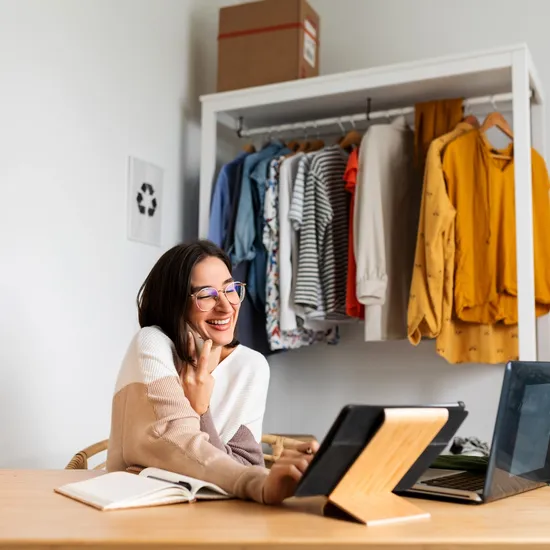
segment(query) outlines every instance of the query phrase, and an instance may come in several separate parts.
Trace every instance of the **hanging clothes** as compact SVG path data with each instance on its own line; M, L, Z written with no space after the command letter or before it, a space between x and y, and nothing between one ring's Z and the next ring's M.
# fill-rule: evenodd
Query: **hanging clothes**
M433 141L428 150L412 280L408 308L408 339L414 346L418 345L422 337L436 338L436 352L450 363L476 363L501 364L518 358L518 335L517 326L474 324L461 321L453 316L453 302L455 251L455 222L456 212L448 197L441 158L446 146L462 135L475 129L467 123L459 123L455 130Z
M235 236L231 254L233 265L237 265L243 261L250 261L247 285L247 292L256 307L260 310L265 310L265 264L266 260L265 251L261 243L262 235L260 231L263 211L263 197L269 161L286 147L281 141L270 143L258 152L248 155L244 160L242 179L235 230Z
M515 209L513 143L504 150L495 152L481 130L473 130L459 137L447 146L443 160L443 169L446 179L449 198L456 211L456 247L454 292L455 312L458 318L471 323L492 324L501 321L507 324L517 324L516 225ZM548 194L550 186L546 166L542 157L533 149L531 153L532 171L534 256L536 316L544 315L550 311L550 205Z
M258 247L257 240L261 235L257 236L257 216L264 217L259 205L260 201L258 185L254 178L261 174L260 170L254 171L262 160L271 158L285 146L280 142L273 142L256 153L248 154L236 165L235 174L234 191L231 202L227 236L224 243L224 250L230 255L233 265L233 277L247 283L247 297L241 305L237 330L237 337L243 344L264 354L269 354L270 350L265 329L266 321L265 306L261 299L262 293L265 297L265 249L256 255Z
M356 289L356 264L354 248L354 209L358 167L358 149L356 148L350 154L344 177L346 190L351 196L350 206L348 247L348 268L346 290L346 314L351 317L355 318L364 319L364 305L357 300Z
M236 328L236 337L240 343L265 355L270 354L270 348L265 328L266 322L266 315L264 310L258 310L247 295L240 306L238 322ZM233 268L232 276L236 280L244 282L248 280L248 272L250 265L250 261L244 261Z
M292 257L297 259L293 264L293 276L291 292L292 303L297 315L304 319L324 319L325 315L325 302L323 289L320 283L320 278L318 272L312 274L316 285L316 308L306 307L296 301L296 286L298 278L304 216L305 190L306 182L311 164L317 152L310 152L302 155L299 161L295 178L288 217L294 232L300 236L295 243L296 247L293 252ZM308 194L308 202L314 200L314 193Z
M281 330L280 321L280 295L279 244L280 230L279 207L280 173L281 163L285 157L281 157L271 160L269 168L269 175L266 185L265 193L264 214L265 224L263 232L263 243L267 251L268 257L266 279L266 330L270 348L273 351L279 350L296 349L311 345L316 342L324 341L328 334L324 332L318 332L297 327L288 331Z
M233 183L229 188L233 190L230 194L229 214L228 221L228 229L223 244L224 251L230 255L230 251L233 249L234 243L235 229L241 190L244 164L244 159L248 155L245 155L242 161L237 163L234 170L234 179Z
M228 235L232 210L232 206L235 190L236 177L238 170L238 166L243 163L247 153L242 153L230 162L224 165L220 171L215 185L211 203L209 223L208 239L213 242L219 247L223 247Z
M255 186L256 193L254 195L254 200L258 202L254 209L255 235L253 244L255 256L252 262L249 278L249 284L254 278L254 286L252 291L257 297L258 306L265 310L266 298L266 275L267 253L262 241L263 237L264 223L264 213L265 192L269 175L269 166L273 159L291 152L283 143L277 142L281 146L273 156L261 159L256 165L251 174L251 181Z
M336 343L339 338L339 332L333 321L326 321L324 290L319 281L317 292L319 308L315 310L305 307L296 302L296 283L298 279L298 273L300 252L301 230L303 225L304 205L304 191L311 164L318 152L311 152L302 155L299 161L294 180L288 217L295 237L291 242L292 250L292 268L291 301L292 307L298 320L303 323L303 327L317 331L333 331L333 338L332 343Z
M415 166L419 171L420 175L424 173L424 165L427 152L430 145L433 140L453 130L462 119L463 115L463 101L460 97L453 99L441 100L418 103L415 106Z
M297 233L292 229L289 215L294 179L302 153L295 155L279 141L267 145L256 153L241 153L232 161L223 166L216 181L210 207L209 238L229 253L233 264L233 277L247 283L249 291L241 306L236 336L243 344L265 355L278 351L298 348L320 342L334 345L339 342L339 329L333 323L325 324L300 318L287 307L287 317L294 317L294 327L288 331L280 329L279 268L279 228L282 215L287 259L285 269L291 272L289 277L285 276L286 303L290 308L294 307L291 294L293 282L292 272L297 271L298 255L298 244ZM284 211L280 213L279 202L280 163L284 160L291 161L285 171ZM244 211L249 211L252 224L243 223ZM251 238L253 243L248 255L242 255ZM262 292L264 303L261 308ZM260 247L256 241L261 240Z
M411 197L415 192L415 180L412 168L414 137L402 115L391 123L371 126L365 135L360 146L354 221L354 246L357 265L356 286L357 299L365 305L365 341L407 338L406 316L416 233L416 228L412 228Z
M297 330L297 317L292 298L292 282L297 273L298 255L298 234L292 226L290 218L290 207L294 184L297 174L300 161L303 156L301 152L282 160L279 175L279 196L278 207L279 237L279 266L280 314L279 319L281 331Z
M348 221L349 206L348 196L343 185L343 177L349 155L336 144L319 152L313 158L305 186L302 228L300 238L298 277L296 282L295 301L307 310L316 311L324 309L325 316L345 317L345 307L347 267ZM324 294L324 304L320 301L319 290L320 286Z
M304 202L305 190L305 184L311 163L316 152L302 154L302 155L299 161L294 182L289 212L288 216L294 230L297 232L301 231L303 223Z

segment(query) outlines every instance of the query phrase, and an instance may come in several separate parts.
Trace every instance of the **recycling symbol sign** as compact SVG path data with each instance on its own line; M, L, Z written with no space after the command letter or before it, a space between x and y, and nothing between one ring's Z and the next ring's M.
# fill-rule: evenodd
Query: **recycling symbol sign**
M140 214L144 215L148 215L149 217L153 217L158 206L154 188L150 183L143 182L141 186L136 198L137 204Z

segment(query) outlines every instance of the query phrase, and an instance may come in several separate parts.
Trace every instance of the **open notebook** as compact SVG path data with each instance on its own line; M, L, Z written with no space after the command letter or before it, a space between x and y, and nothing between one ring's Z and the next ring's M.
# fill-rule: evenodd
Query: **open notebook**
M102 510L110 510L162 505L200 500L214 500L232 498L229 494L216 485L190 477L155 468L144 468L138 475L127 472L111 472L83 481L71 483L55 489L56 492Z

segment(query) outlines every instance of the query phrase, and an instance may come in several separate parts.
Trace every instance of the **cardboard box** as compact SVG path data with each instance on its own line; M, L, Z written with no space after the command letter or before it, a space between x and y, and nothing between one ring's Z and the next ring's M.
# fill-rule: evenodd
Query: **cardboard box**
M318 15L309 5L306 0L262 0L256 2L221 8L219 16L218 57L218 92L269 84L316 76L319 74L319 40L320 28Z

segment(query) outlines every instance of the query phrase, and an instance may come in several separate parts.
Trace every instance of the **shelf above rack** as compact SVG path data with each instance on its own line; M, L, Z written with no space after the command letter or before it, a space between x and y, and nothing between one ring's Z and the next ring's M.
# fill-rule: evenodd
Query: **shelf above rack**
M270 125L291 123L330 116L336 117L352 115L367 110L367 98L371 99L371 110L388 110L429 100L459 97L471 97L512 92L512 66L514 53L520 51L528 57L530 83L534 102L538 103L543 94L540 83L526 45L520 44L514 46L453 56L442 57L367 69L228 92L201 96L202 106L215 112L219 122L236 130L240 116L246 129Z

